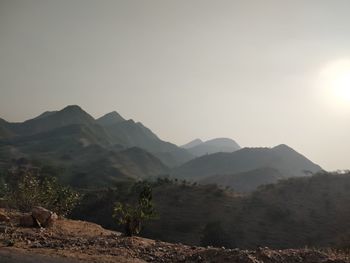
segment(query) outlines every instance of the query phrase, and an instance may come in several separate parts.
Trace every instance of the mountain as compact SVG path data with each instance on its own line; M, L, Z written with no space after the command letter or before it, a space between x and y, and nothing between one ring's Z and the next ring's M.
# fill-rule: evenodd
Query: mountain
M47 111L37 117L21 123L10 123L0 119L0 170L6 168L12 159L24 158L38 161L62 168L64 172L61 179L70 184L81 187L95 187L104 186L117 181L137 180L166 174L170 171L166 165L173 166L181 164L193 158L185 149L180 148L175 145L161 140L149 129L141 123L130 120L126 120L116 112L111 112L96 120L77 105L72 105L57 111Z
M280 180L284 178L282 174L276 169L265 167L267 168L260 168L246 172L239 173L227 175L215 175L207 177L199 181L199 183L204 184L215 184L222 187L230 187L234 192L244 193L251 192L257 189L259 186L269 184L275 183Z
M189 149L198 145L202 144L204 142L200 139L196 139L186 144L181 146L181 148L188 149Z
M187 149L190 153L197 157L202 156L207 154L211 154L221 152L233 152L240 149L240 147L234 140L227 138L218 138L214 139L203 142L201 140L197 139L181 147Z
M12 132L19 136L27 136L44 132L52 130L74 124L86 125L87 126L96 126L94 118L84 111L78 106L74 105L71 105L59 111L51 112L46 112L35 118L21 123L10 123L9 127Z
M145 149L157 157L165 164L170 167L173 167L182 164L191 159L193 159L193 156L185 150L171 143L162 140L148 128L144 126L141 122L136 122L132 119L128 120L121 119L120 116L114 113L110 113L97 120L98 123L103 126L106 131L114 138L115 143L121 144L125 147L137 147Z
M217 153L203 156L190 161L173 170L173 175L177 177L193 179L199 179L210 176L217 175L225 175L245 172L266 167L272 168L278 170L285 178L290 177L304 176L308 172L314 173L322 170L322 168L309 160L305 157L286 145L280 145L273 148L246 148L230 153Z
M140 180L164 175L169 173L169 169L160 160L143 149L137 148L129 148L125 150L115 152L103 146L107 142L103 142L104 137L97 137L95 132L90 130L89 127L77 124L67 126L50 131L37 134L25 137L20 137L0 144L0 169L6 169L13 159L25 158L60 170L60 181L75 187L84 188L94 188L112 186L115 182Z
M121 180L137 180L141 178L152 177L169 173L169 167L174 169L172 173L176 176L184 178L202 178L214 175L232 175L266 167L278 170L285 177L302 176L305 169L314 172L321 169L287 146L283 145L270 149L243 149L230 153L240 147L231 139L220 138L204 142L197 140L188 145L189 149L180 148L174 144L162 140L148 128L141 123L130 120L126 120L116 112L111 112L96 120L90 115L78 106L72 105L58 111L47 111L37 117L22 123L11 123L0 119L0 168L5 169L6 163L12 159L23 158L42 160L65 169L64 179L74 181L78 174L82 174L86 185L94 186L93 180L99 181L98 185L103 185L102 181L111 182ZM219 153L205 155L194 160L190 150L197 154L221 151Z
M97 123L103 126L113 125L113 124L121 122L126 120L120 115L120 114L115 111L108 113L96 120Z

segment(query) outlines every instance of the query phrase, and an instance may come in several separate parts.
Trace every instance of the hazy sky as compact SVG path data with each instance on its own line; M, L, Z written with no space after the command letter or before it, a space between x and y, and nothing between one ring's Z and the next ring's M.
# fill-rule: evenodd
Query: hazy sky
M143 122L163 139L181 144L195 138L231 137L243 146L274 146L281 143L286 143L326 169L350 168L350 81L345 80L345 90L340 97L335 96L333 87L324 88L327 78L322 73L337 64L350 64L350 1L264 0L249 1L219 0L129 0L119 1L61 0L33 1L0 0L0 117L12 121L21 121L35 116L46 110L60 109L69 104L78 104L95 117L114 110L126 117ZM341 66L334 73L336 77L343 71L350 76L347 66Z

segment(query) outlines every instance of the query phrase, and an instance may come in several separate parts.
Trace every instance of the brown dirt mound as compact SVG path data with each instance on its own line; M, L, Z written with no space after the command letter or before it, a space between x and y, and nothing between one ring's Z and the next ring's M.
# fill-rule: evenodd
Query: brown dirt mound
M98 225L92 223L62 219L58 220L53 227L45 229L41 228L22 228L17 225L20 214L16 212L6 213L12 221L7 224L7 232L0 234L0 263L7 263L21 262L26 263L66 263L89 262L103 263L122 262L162 262L166 263L179 262L231 262L254 263L275 263L279 262L296 263L300 262L311 263L341 263L350 262L349 258L344 254L337 253L333 251L321 251L308 249L288 250L273 250L266 248L259 249L252 251L248 250L204 248L174 244L137 237L127 238L116 232L107 230Z

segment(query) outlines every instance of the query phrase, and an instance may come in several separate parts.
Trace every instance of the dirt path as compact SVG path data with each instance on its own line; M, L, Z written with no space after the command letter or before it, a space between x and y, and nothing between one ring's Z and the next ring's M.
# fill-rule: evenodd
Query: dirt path
M79 260L66 258L55 255L41 255L34 252L32 252L26 251L22 249L8 248L0 248L0 262L3 263L49 263L47 262L54 263L79 263L83 262Z

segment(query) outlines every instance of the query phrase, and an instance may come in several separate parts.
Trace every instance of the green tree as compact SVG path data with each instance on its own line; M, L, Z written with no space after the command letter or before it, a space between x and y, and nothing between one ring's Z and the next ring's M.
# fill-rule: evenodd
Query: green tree
M152 199L152 189L149 184L145 184L141 185L141 190L138 183L134 188L136 191L140 189L138 197L137 202L133 204L119 202L115 203L113 216L117 221L119 225L124 225L125 236L132 236L140 233L142 227L142 223L147 220L153 219L156 213L155 212L154 205Z

